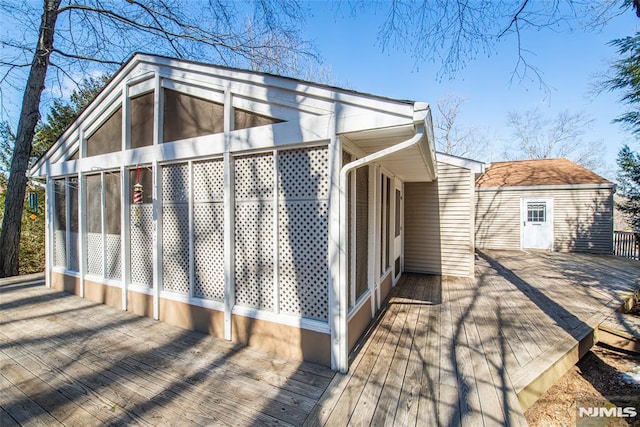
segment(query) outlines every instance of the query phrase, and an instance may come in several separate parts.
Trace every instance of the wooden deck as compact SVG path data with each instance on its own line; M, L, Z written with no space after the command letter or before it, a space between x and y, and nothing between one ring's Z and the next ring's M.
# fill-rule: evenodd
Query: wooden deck
M610 314L598 327L597 337L598 341L611 346L633 352L640 353L640 316L630 314L623 311L619 311ZM634 302L638 301L638 295L636 295Z
M71 426L114 425L299 425L303 423L335 374L317 365L274 359L260 352L195 332L185 330L45 288L41 280L0 287L0 426L23 425Z
M275 359L260 352L84 300L42 287L40 279L0 286L0 425L227 425L366 425L370 424L423 425L524 425L523 406L541 389L581 351L593 330L633 291L640 289L640 262L575 254L488 252L478 256L475 279L468 279L406 274L353 358L348 375L337 375L316 365Z
M337 375L307 423L311 425L342 425L347 419L352 425L384 424L407 425L527 425L522 411L567 371L592 344L593 331L640 286L640 263L616 258L571 254L488 251L479 255L476 262L476 279L468 279L406 274L393 292L387 308L355 357L348 375Z

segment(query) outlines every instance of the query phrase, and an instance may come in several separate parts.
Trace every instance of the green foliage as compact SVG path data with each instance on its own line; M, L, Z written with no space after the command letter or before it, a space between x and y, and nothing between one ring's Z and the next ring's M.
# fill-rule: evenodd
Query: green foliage
M619 186L618 191L625 199L623 202L616 204L617 209L623 213L629 220L634 231L640 232L640 155L632 151L626 144L619 152L617 162L619 168L618 177Z
M30 183L27 188L27 192L36 192L38 200L38 211L36 212L29 208L25 200L22 219L21 238L19 253L20 261L19 274L28 274L43 271L45 266L45 253L44 234L45 228L44 199L45 195L44 190L40 187ZM14 136L8 124L4 122L0 124L0 206L4 205L5 193L6 193L8 172L10 165L14 140ZM2 213L0 210L0 224L2 220Z
M38 203L38 210L34 211L25 203L23 211L19 257L20 261L19 266L19 270L20 274L27 274L44 271L45 265L45 197L44 188L29 185L26 193L33 192L37 195Z
M629 107L626 111L614 121L624 124L636 138L640 137L640 32L636 32L635 35L611 41L611 45L616 47L621 58L612 64L612 73L613 77L605 82L605 87L611 90L622 91L621 101ZM624 201L616 204L616 208L629 220L634 231L640 232L640 155L632 151L626 144L619 152L617 161L618 169L618 193L624 197ZM640 16L639 3L633 2L636 12Z
M11 160L12 149L15 138L15 136L7 122L0 122L0 193L4 194L4 189L7 185L7 181Z
M43 188L30 183L27 187L27 194L32 193L36 193L38 202L38 207L37 211L31 209L25 199L22 218L21 238L19 252L20 263L19 268L19 274L29 274L43 271L45 267L45 193ZM4 204L5 192L5 188L0 180L0 205ZM2 220L2 211L0 211L0 224Z
M625 125L636 136L640 136L640 111L638 108L640 105L640 33L637 32L635 35L611 41L611 45L617 47L621 59L617 60L612 66L612 75L614 76L605 82L605 86L610 90L621 90L623 94L621 101L629 106L628 110L615 120Z
M46 122L39 123L37 127L32 147L32 159L38 158L56 141L81 112L95 97L105 85L109 78L107 75L97 78L88 78L82 81L77 89L73 91L69 102L65 102L56 100L48 114Z
M99 78L92 78L84 80L72 94L69 102L56 100L47 116L47 120L38 124L33 142L32 155L32 161L42 155L60 136L82 111L96 96L108 80L107 75ZM31 182L27 187L27 197L24 202L19 253L19 274L26 274L44 271L45 265L45 193L43 188ZM0 125L0 206L3 206L7 184L8 171L11 163L11 157L15 137L7 123L3 122ZM29 193L36 193L38 202L38 207L37 211L30 209L27 201ZM2 214L0 210L0 224L2 220Z

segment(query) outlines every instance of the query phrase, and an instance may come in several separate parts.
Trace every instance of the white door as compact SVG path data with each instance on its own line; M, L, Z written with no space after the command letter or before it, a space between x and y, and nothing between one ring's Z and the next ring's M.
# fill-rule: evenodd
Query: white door
M521 211L522 215L521 241L523 249L542 249L553 250L553 199L548 199L533 198L531 199L522 199Z
M395 283L400 276L402 269L403 260L402 257L402 237L404 225L403 223L404 213L402 183L400 180L396 179L395 191L394 191L393 196L395 199L395 213L394 218L395 222L392 226L393 255L394 253L393 262L393 283Z

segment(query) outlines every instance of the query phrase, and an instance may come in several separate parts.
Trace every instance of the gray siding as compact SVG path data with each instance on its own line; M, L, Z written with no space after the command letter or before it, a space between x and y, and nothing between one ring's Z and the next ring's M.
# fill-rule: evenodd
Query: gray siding
M521 199L539 197L554 198L554 250L599 253L611 253L612 244L613 210L612 193L610 189L560 189L558 190L522 190L482 191L476 193L476 219L475 223L476 245L479 248L508 249L520 249L520 209Z
M405 183L405 270L409 271L458 276L473 276L474 265L473 224L474 198L473 175L470 170L438 162L438 181L426 183Z

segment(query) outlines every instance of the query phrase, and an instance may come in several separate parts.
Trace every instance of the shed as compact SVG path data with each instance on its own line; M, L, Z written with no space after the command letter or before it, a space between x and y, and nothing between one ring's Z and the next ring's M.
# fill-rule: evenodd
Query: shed
M444 156L439 162L434 151L430 108L427 103L392 99L269 74L138 53L132 57L29 172L35 178L47 180L47 285L102 303L289 357L317 362L345 372L348 368L348 352L384 303L387 294L405 270L472 275L473 236L454 233L458 251L447 255L448 263L435 258L426 263L415 259L439 252L439 242L421 242L417 253L415 240L406 238L405 217L429 217L440 242L448 241L451 230L439 227L452 211L432 208L443 204L442 192L431 191L428 183L450 181L451 171L460 168L461 193L473 207L469 163ZM473 217L467 214L466 226L473 230ZM423 224L407 221L407 228Z
M506 249L541 249L545 250L610 254L612 250L614 184L587 169L564 158L492 163L485 173L476 180L476 200L475 243L477 248Z

